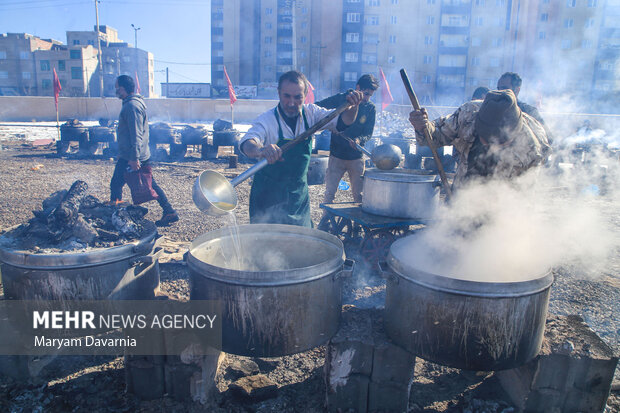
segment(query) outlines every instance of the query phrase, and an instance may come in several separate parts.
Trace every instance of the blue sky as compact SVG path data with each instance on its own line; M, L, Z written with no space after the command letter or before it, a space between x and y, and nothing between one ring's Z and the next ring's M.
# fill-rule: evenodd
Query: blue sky
M160 93L160 82L165 82L165 68L169 68L169 82L210 82L210 0L99 0L99 21L101 25L108 25L118 30L121 40L134 44L134 31L131 24L138 28L138 48L153 52L155 61L155 81L156 93ZM95 9L94 0L0 0L0 33L28 33L44 38L52 38L66 43L66 31L79 31L92 30L95 25Z

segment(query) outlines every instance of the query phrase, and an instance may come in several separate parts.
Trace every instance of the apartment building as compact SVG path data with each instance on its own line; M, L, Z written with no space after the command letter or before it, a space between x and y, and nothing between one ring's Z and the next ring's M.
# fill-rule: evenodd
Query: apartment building
M620 88L615 72L620 51L620 2L614 0L267 0L212 0L212 81L215 88L225 86L223 71L224 64L234 84L274 85L280 74L291 68L304 72L321 95L327 95L353 86L362 73L377 73L380 66L386 75L396 102L407 103L408 99L400 80L399 69L405 68L420 100L424 104L457 105L467 100L478 86L495 87L498 78L504 71L518 72L524 80L521 94L532 102L565 89L574 99L594 100L612 97Z
M101 82L97 43L97 31L67 31L67 44L63 45L60 41L39 38L25 33L18 34L10 33L0 35L0 95L30 95L49 96L53 95L52 78L53 68L57 73L62 86L61 96L101 96ZM146 97L154 97L154 62L152 53L133 47L129 44L118 39L118 31L108 26L100 26L99 36L101 42L104 96L111 97L115 96L115 78L121 74L126 74L138 79L142 95Z
M24 33L7 33L5 34L0 34L0 95L10 96L25 95L37 95L39 90L37 86L37 78L36 63L34 57L33 52L39 50L49 50L54 46L62 43L51 39L43 39Z

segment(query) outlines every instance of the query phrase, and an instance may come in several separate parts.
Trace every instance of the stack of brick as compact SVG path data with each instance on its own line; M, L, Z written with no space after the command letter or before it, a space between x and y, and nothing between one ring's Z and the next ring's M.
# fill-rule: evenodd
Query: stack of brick
M495 372L503 387L519 411L530 412L603 412L608 399L618 359L610 347L601 340L585 323L579 316L558 316L550 315L547 320L542 350L534 360L523 366L510 370Z
M345 306L343 310L341 328L327 345L325 368L326 398L327 407L329 412L354 410L359 413L380 411L385 412L402 412L407 410L410 389L413 378L416 357L392 343L386 335L383 326L383 309L359 309L353 306Z

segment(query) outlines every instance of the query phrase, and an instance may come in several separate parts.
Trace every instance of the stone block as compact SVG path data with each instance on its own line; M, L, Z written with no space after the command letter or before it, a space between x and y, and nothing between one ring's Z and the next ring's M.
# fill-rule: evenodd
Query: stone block
M407 412L410 387L410 385L399 382L382 381L378 382L370 381L368 395L368 412Z
M326 403L328 412L342 412L353 411L359 413L368 412L368 394L370 381L368 377L369 376L354 374L349 376L342 382L333 387L328 387L326 395Z
M232 393L246 399L250 399L254 401L263 400L277 396L277 384L267 377L267 375L259 374L258 375L243 377L230 384L229 387Z
M130 360L126 355L125 362L126 391L135 395L141 399L146 400L150 400L163 397L165 390L165 381L164 364L155 362L152 357L146 356L139 357L135 356Z
M545 335L541 352L534 360L518 368L495 373L514 404L521 410L527 412L572 411L587 412L600 412L604 410L611 386L618 358L608 346L577 316L558 316L550 315L547 320Z
M415 361L415 356L398 346L386 340L376 344L374 348L372 370L371 381L377 383L387 382L402 383L409 385L413 379L414 375Z
M215 376L220 365L225 358L225 353L201 355L192 355L189 358L186 353L179 356L168 356L164 369L165 375L165 388L167 393L175 399L180 401L191 400L198 401L204 404L218 392L215 381Z

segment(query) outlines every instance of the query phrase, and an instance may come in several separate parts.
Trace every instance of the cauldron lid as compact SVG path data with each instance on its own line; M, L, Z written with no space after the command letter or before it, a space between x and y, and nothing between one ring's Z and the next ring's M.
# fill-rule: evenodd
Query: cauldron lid
M417 173L411 170L390 170L386 171L372 168L366 171L364 176L379 181L399 182L414 183L430 183L438 181L438 175L430 175Z

